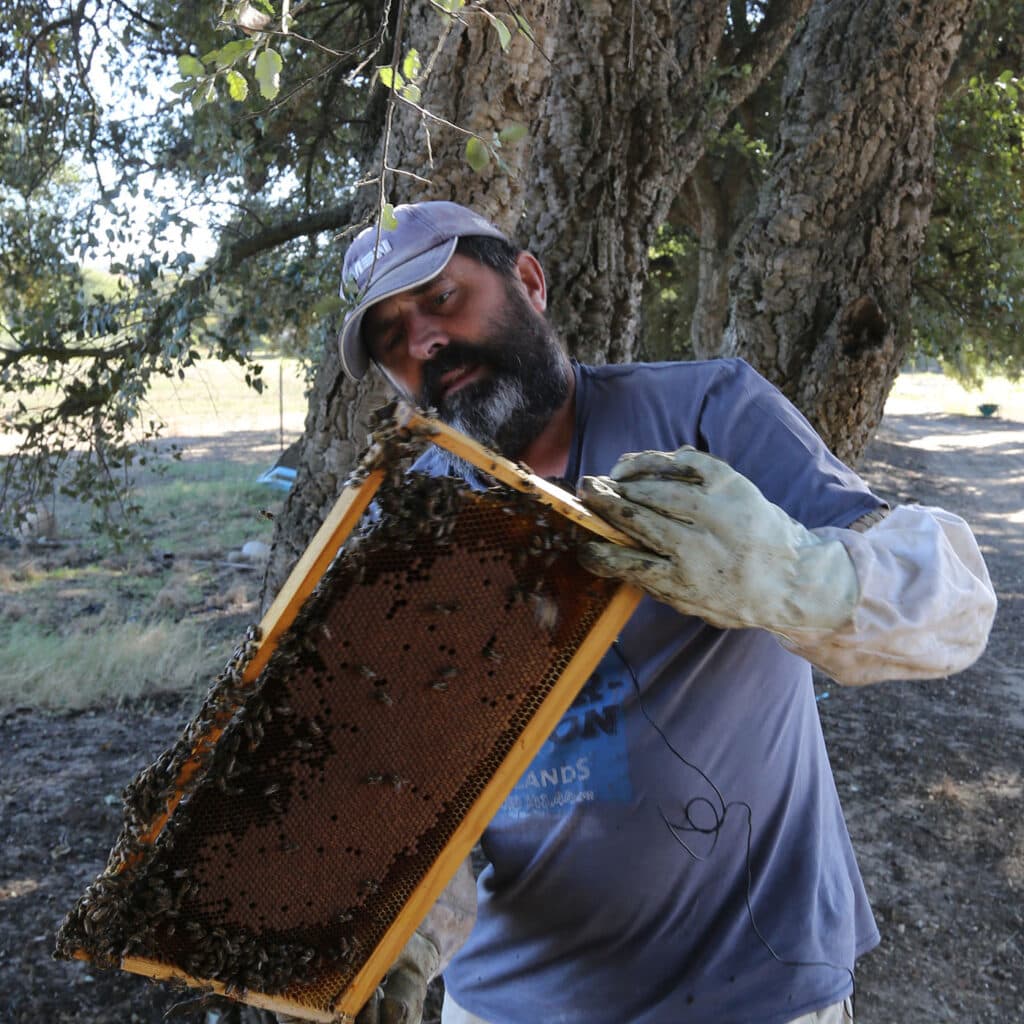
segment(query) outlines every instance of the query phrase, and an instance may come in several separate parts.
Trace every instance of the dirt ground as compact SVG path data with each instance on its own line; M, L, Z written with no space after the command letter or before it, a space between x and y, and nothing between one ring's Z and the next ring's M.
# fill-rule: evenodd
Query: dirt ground
M977 531L1002 603L988 651L975 667L951 679L844 691L821 679L819 706L844 806L883 937L882 945L860 962L857 979L857 1021L876 1024L1020 1022L1024 1019L1024 532L1024 424L966 416L888 416L861 469L878 492L893 501L937 504L965 515ZM0 1021L157 1022L183 994L122 973L97 971L87 964L51 961L54 933L65 911L101 868L120 822L120 788L175 737L192 709L178 702L57 716L16 708L0 709L0 820L4 832L0 868Z

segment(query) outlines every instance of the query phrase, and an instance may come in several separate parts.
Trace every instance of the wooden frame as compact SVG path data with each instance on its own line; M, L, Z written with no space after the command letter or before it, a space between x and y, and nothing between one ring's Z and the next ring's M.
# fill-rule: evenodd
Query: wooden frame
M193 977L173 965L137 957L123 957L121 969L159 980L175 979L232 997L272 1011L324 1022L352 1020L370 996L544 743L639 602L642 592L628 584L621 584L498 769L471 806L441 852L347 987L336 995L329 1014L280 995L230 992L218 981ZM372 501L385 477L385 467L370 463L360 481L346 487L263 618L259 646L242 673L242 685L254 683L326 569ZM427 439L464 459L502 483L533 497L536 501L604 539L634 547L630 538L592 514L573 496L408 405L399 403L394 410L394 428L400 438ZM179 772L175 794L139 841L144 845L152 845L181 800L183 787L200 768L203 754L215 745L231 715L230 710L202 736ZM121 871L138 860L140 853L120 864ZM81 949L74 955L89 959Z

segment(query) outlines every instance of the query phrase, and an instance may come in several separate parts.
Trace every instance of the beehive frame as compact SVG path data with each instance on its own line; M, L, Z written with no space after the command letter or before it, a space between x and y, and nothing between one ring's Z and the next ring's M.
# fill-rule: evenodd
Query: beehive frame
M368 928L375 944L344 967L327 965L314 983L306 976L296 982L264 989L185 970L173 961L118 952L106 956L89 947L89 901L118 886L146 857L157 861L160 842L170 850L176 810L185 799L179 820L202 802L196 787L237 726L247 693L264 674L276 653L279 662L290 643L301 642L301 630L292 628L316 604L318 585L365 513L401 454L429 439L523 496L531 508L552 510L560 525L575 524L602 538L630 545L627 537L590 513L575 497L401 402L385 418L368 453L257 628L236 655L237 685L206 710L178 745L178 757L170 759L174 784L128 829L132 841L113 851L107 869L73 911L62 930L59 953L118 965L123 969L157 979L174 979L274 1011L321 1021L350 1020L360 1010L566 710L638 602L641 593L629 585L600 582L606 589L594 597L594 615L569 659L527 720L521 714L514 734L503 731L500 764L479 788L428 867L415 881L394 917ZM408 780L382 774L362 781L386 782L400 790ZM372 691L381 702L393 703L385 686ZM322 993L335 979L339 985L326 1000ZM356 668L372 677L372 670L359 664ZM546 555L548 563L563 556ZM532 537L538 547L548 542Z

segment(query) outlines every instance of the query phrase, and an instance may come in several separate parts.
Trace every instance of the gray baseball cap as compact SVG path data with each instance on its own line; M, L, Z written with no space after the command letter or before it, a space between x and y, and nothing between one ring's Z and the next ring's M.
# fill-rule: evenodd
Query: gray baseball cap
M447 201L429 201L394 207L397 227L379 230L375 224L361 232L352 243L345 256L340 295L353 304L346 314L339 340L342 366L351 379L358 380L364 376L369 365L369 357L361 337L362 319L368 309L381 300L428 282L441 273L453 255L461 236L486 236L507 240L506 236L490 222L466 207Z

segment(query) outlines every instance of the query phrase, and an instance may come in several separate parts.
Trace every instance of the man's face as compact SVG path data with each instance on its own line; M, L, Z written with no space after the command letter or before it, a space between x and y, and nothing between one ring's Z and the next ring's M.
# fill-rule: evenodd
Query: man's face
M434 408L442 420L508 456L516 458L541 431L568 396L569 386L566 361L548 322L534 304L518 276L508 279L467 257L456 254L439 277L420 288L384 300L368 311L363 323L363 336L371 356L397 385L424 408Z

